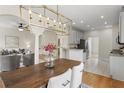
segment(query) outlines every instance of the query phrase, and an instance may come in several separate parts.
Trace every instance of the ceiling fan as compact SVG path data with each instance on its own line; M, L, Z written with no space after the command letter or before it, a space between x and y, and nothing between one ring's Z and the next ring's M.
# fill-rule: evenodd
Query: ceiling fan
M22 22L21 21L18 25L18 29L20 32L25 31L31 31L29 29L29 25L26 24Z

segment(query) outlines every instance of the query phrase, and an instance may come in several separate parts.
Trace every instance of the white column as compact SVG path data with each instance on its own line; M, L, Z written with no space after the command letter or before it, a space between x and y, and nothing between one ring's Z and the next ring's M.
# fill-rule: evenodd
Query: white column
M36 34L35 37L35 64L38 64L39 62L39 35Z
M35 34L35 64L39 64L39 36L42 35L45 30L46 29L34 26L30 26L31 30L32 33Z

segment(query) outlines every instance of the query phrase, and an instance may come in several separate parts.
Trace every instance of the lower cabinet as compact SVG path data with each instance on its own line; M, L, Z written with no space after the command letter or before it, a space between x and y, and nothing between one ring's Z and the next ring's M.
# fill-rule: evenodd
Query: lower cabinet
M124 81L124 56L110 56L110 75L111 75L113 79L117 80Z

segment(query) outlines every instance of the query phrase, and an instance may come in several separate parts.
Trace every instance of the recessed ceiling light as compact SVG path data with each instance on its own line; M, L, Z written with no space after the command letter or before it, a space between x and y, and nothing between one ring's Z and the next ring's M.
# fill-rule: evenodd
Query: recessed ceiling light
M81 19L81 23L84 23L83 19L82 21Z
M73 22L72 25L73 23L73 25L77 23Z
M87 25L87 27L90 27L90 25Z
M105 16L101 16L101 19L105 18L103 17Z
M106 26L107 22L107 21L105 21L104 23Z

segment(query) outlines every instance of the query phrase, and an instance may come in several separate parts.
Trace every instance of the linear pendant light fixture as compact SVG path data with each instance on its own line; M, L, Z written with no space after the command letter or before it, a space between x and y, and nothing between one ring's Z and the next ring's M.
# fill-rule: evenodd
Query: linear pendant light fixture
M64 16L63 14L59 13L58 6L57 4L57 11L54 10L44 5L42 6L35 6L31 5L33 6L20 6L21 9L21 14L20 12L22 19L26 19L22 17L25 16L26 13L28 17L29 15L28 19L29 17L28 25L31 26L31 25L34 26L40 27L42 28L49 29L56 32L57 34L64 35L68 35L70 30L71 30L72 22L72 20ZM56 15L56 19L50 18L50 16L46 15L48 11L50 13ZM43 10L43 13L42 13L38 10ZM22 12L23 11L22 10L27 12L25 13L26 12ZM36 10L38 11L35 11Z

